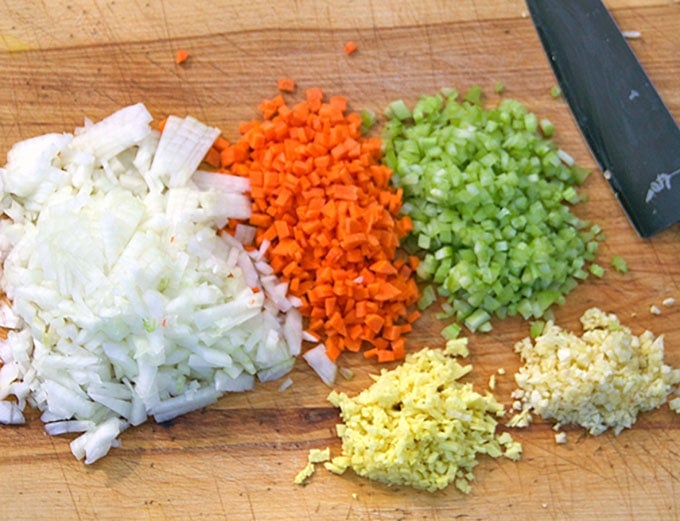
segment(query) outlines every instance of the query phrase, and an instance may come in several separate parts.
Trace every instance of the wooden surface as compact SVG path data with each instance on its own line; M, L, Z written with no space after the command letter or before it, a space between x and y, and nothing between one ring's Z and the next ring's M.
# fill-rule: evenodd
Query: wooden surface
M155 116L190 114L221 128L227 138L235 138L237 122L256 116L256 103L274 94L278 76L295 77L300 89L322 86L328 94L347 95L353 108L380 110L398 96L411 103L421 94L449 85L462 90L479 83L494 103L493 86L499 80L507 85L506 96L523 100L531 110L554 121L559 144L585 166L595 166L564 102L550 98L549 89L555 82L524 5L520 0L408 0L335 2L331 0L135 1L54 0L0 2L0 150L3 156L15 141L50 131L70 131L86 117L98 119L127 104L143 101ZM542 422L512 434L525 445L522 461L481 459L469 497L452 488L433 494L375 484L349 473L339 478L320 469L305 488L291 484L311 448L340 448L334 433L337 413L325 400L328 391L300 360L293 372L294 387L279 393L277 384L261 385L252 393L226 397L207 410L190 414L166 426L149 423L122 434L122 447L89 468L71 457L67 438L46 436L35 413L26 427L0 427L0 517L4 519L149 519L306 520L544 519L661 520L680 519L680 417L665 408L641 416L632 430L590 438L577 428L568 429L569 444L556 446L550 426ZM607 236L599 255L604 266L615 253L624 256L631 269L626 276L609 271L602 280L590 280L571 293L556 314L559 324L577 330L580 313L593 304L615 313L638 334L645 328L666 335L667 363L680 366L680 226L647 240L637 238L599 172L584 186L590 199L578 212L603 226ZM676 118L680 118L680 2L669 0L608 0L607 4L623 29L641 31L642 38L630 42ZM529 332L526 324L513 320L497 324L492 334L471 336L472 381L481 389L491 373L504 366L509 374L498 378L497 397L508 405L518 362L512 345ZM338 381L338 388L354 394L367 385L375 365L348 355L340 361L358 373L354 382ZM408 339L409 348L441 345L437 320L426 315ZM671 295L679 304L656 317L648 309ZM186 47L192 55L185 67L174 65L174 50ZM350 58L341 51L344 41L355 40L360 50Z

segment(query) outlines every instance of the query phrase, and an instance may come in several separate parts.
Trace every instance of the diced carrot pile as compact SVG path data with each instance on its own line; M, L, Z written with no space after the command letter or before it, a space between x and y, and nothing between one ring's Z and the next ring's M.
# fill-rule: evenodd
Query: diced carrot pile
M301 299L301 312L308 320L308 332L325 342L328 356L334 360L345 350L359 352L383 362L404 358L404 336L420 314L411 310L419 295L413 274L418 259L398 254L399 241L413 228L410 218L398 216L402 203L402 192L389 186L391 170L380 164L381 139L361 136L361 115L347 111L347 99L333 96L326 102L321 89L308 89L304 100L289 108L281 95L260 103L263 119L240 124L241 139L231 145L221 142L212 155L219 153L220 171L250 178L253 213L249 223L258 228L256 240L258 246L269 240L268 259L276 274L289 284L289 293Z

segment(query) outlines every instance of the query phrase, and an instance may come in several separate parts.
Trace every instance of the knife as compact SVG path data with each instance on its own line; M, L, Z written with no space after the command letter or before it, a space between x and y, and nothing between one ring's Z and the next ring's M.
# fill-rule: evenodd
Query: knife
M641 237L648 237L669 227L680 220L680 129L637 59L611 15L600 0L526 0L536 29L563 94L588 145L633 226Z

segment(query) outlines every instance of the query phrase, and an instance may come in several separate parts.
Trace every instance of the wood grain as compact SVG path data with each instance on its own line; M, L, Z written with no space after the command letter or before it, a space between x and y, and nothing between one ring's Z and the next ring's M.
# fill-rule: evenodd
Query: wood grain
M98 119L125 105L143 100L158 120L168 114L190 114L221 128L226 137L235 139L238 122L256 116L259 100L274 95L278 76L295 77L300 88L317 87L348 97L353 108L381 109L394 98L410 101L447 85L463 90L476 83L487 89L490 104L498 101L491 89L499 79L507 84L506 96L522 100L533 111L554 121L559 144L585 166L595 165L564 101L551 99L549 89L555 82L522 0L425 0L349 2L277 0L190 2L52 0L0 3L0 149L4 154L16 141L50 131L70 131L86 117ZM311 448L340 448L334 433L337 413L326 401L327 390L300 361L292 372L294 386L278 393L276 383L261 385L252 393L228 396L213 407L187 415L167 425L146 424L122 434L123 447L88 468L72 458L67 439L46 436L35 413L25 427L0 427L0 492L2 519L226 519L230 520L343 519L368 520L483 519L618 520L680 520L680 418L665 407L641 416L634 428L619 435L588 436L575 427L568 430L569 444L556 446L549 424L541 422L514 434L525 446L521 462L481 459L472 493L467 497L453 489L431 494L368 482L350 473L339 477L320 470L305 488L291 484ZM578 330L578 316L593 304L618 314L637 334L646 329L665 334L667 362L680 367L680 304L655 317L648 308L671 295L680 301L680 231L678 225L647 241L636 236L603 178L596 173L585 184L589 199L577 213L601 224L607 235L599 260L605 266L614 254L623 255L631 269L627 275L610 272L575 289L555 314L560 324ZM630 42L675 117L680 119L680 2L659 0L612 0L607 2L622 29L642 31L642 38ZM508 405L518 362L511 347L529 331L520 319L497 322L492 334L470 336L474 371L470 378L480 390L499 366L509 372L498 378L497 397ZM408 339L410 349L441 345L441 323L427 313ZM353 394L369 384L374 365L349 355L341 361L357 373L354 381L338 381L338 388ZM188 48L192 58L181 68L173 63L174 50ZM348 58L341 49L348 38L358 42L359 52Z

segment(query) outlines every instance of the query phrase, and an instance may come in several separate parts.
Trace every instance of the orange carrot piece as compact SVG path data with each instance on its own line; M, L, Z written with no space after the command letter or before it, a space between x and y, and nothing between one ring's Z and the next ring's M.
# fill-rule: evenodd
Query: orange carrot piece
M188 59L190 55L188 51L184 49L178 49L175 53L175 61L177 65L185 63Z
M382 329L385 322L385 319L379 315L374 313L366 316L365 321L366 326L373 332L377 334Z
M214 148L221 152L226 149L229 145L229 143L226 139L221 136L218 136L215 141L213 145Z
M291 234L288 224L284 221L280 220L274 221L274 225L276 232L276 236L280 239L288 238Z
M284 77L277 80L277 87L279 91L292 93L295 89L295 82L292 78L288 78Z
M352 41L347 41L344 45L344 52L348 55L350 55L354 53L358 50L358 47L356 43Z
M385 259L381 259L370 266L370 268L373 272L378 273L384 275L394 275L398 272L394 265Z
M394 351L385 349L381 349L383 350L378 350L377 355L378 361L382 363L383 362L391 362L395 360L395 355Z
M216 168L220 166L221 160L220 156L220 152L216 147L212 147L207 153L204 159L205 162L211 166Z
M397 297L401 294L401 290L390 283L381 284L378 292L375 296L375 300L380 301L384 301L393 299Z
M400 360L404 358L405 354L405 342L403 337L392 342L391 346L393 351L395 355L395 360Z

